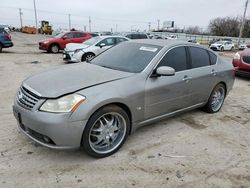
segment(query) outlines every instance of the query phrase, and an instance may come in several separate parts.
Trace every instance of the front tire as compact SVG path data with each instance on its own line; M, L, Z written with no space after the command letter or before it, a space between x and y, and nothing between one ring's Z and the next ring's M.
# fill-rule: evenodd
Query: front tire
M224 47L221 47L221 51L224 51Z
M86 153L97 158L101 158L109 156L118 151L124 143L128 135L130 127L130 121L127 113L123 109L119 107L114 105L110 105L102 108L97 111L92 115L87 124L83 133L82 140L82 145Z
M90 61L95 55L92 53L87 53L83 55L81 59L81 62L88 61Z
M0 44L0 54L2 51L3 47L1 43Z
M203 108L204 111L210 113L214 113L218 112L221 108L224 102L224 101L226 94L226 90L224 85L223 84L220 84L216 85L211 94L207 103Z
M56 44L52 44L50 47L50 52L54 53L58 53L59 51L60 50L58 45Z

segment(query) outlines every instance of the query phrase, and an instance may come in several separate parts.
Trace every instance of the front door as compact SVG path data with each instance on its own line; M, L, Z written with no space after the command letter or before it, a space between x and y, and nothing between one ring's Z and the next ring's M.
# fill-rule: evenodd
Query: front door
M174 76L149 77L146 81L145 90L145 119L149 119L172 112L190 106L189 102L190 100L190 93L189 89L193 83L190 80L190 72L188 69L187 56L186 47L177 47L170 50L162 59L159 63L156 68L162 66L168 66L174 68L176 72Z

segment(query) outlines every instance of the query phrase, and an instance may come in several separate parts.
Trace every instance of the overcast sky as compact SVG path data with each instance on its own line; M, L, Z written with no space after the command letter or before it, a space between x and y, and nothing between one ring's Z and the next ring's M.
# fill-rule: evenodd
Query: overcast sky
M139 29L142 31L148 28L148 22L151 22L151 29L157 28L157 20L160 19L160 25L162 26L163 21L175 21L175 25L180 28L191 26L198 26L204 29L206 29L211 19L218 17L233 16L242 15L244 7L245 0L70 0L36 0L37 12L38 20L48 20L55 27L68 28L68 14L71 14L71 26L75 28L83 30L85 25L88 30L88 17L91 16L92 24L92 31L110 31L112 27L114 31L128 31L132 29ZM20 27L19 8L22 8L23 16L23 25L35 26L35 21L33 0L1 0L0 7L0 24L9 24ZM247 17L250 10L248 10Z

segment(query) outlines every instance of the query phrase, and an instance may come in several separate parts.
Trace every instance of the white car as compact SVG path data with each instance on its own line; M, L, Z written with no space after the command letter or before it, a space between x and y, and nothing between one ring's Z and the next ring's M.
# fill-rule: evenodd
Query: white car
M234 44L232 42L228 41L219 41L217 42L216 42L210 45L210 49L218 51L231 50L235 49L234 48Z
M74 63L86 61L91 59L95 56L99 54L113 46L121 42L128 41L129 39L125 37L119 36L98 36L90 39L82 43L71 43L67 44L65 49L64 50L63 55L63 59L68 62L76 62Z
M243 50L247 48L247 44L244 43L239 45L239 50Z

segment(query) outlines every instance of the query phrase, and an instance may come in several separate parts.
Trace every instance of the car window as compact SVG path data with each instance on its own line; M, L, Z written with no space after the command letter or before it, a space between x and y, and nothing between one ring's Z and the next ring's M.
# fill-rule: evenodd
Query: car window
M74 38L81 38L86 36L86 34L82 33L74 33Z
M210 61L209 56L207 52L207 50L201 48L195 47L189 47L191 59L192 61L192 68L196 68L205 66L209 66L210 65Z
M210 61L211 65L215 65L217 61L217 56L213 53L209 51L208 52L210 57Z
M97 45L99 45L103 43L107 46L111 46L116 44L115 38L109 38L105 39L98 43Z
M127 41L127 39L123 38L118 38L120 37L116 38L116 42L117 44L121 42Z
M74 38L74 33L68 33L64 35L69 39L72 38Z
M139 34L139 38L142 39L147 39L147 35L143 34Z
M171 50L164 56L160 62L157 67L164 66L168 66L174 68L176 72L186 70L187 68L187 60L185 47L177 47Z
M134 73L138 73L145 69L145 68L150 62L158 53L162 48L161 46L145 44L137 43L123 42L118 45L108 50L91 60L91 63L97 65L112 69L128 72Z
M0 28L0 33L5 33L6 34L7 33L4 28Z

